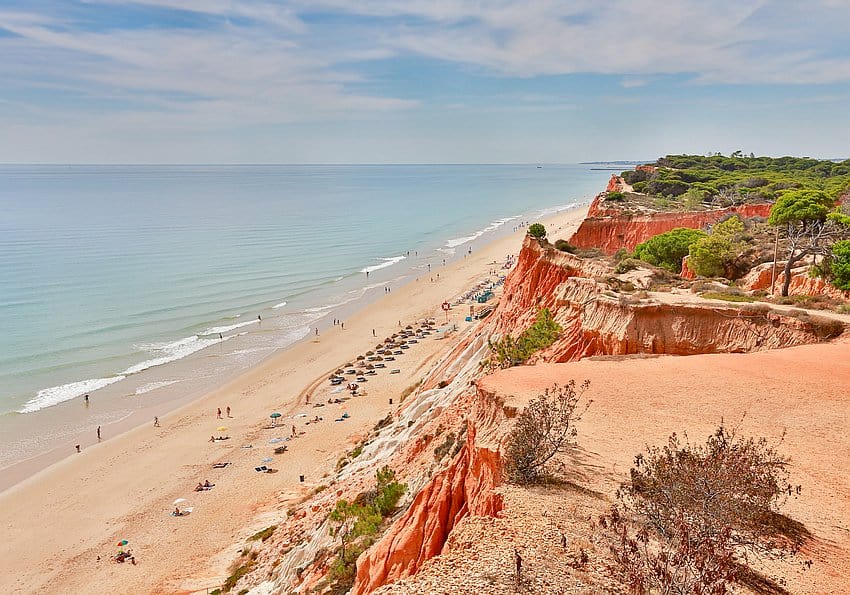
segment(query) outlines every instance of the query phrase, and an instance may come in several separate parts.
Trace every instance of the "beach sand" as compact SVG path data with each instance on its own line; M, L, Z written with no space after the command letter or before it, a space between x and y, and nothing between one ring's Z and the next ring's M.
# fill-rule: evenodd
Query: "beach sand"
M407 324L433 316L439 325L447 320L439 305L465 293L508 255L518 253L525 230L521 229L445 266L433 268L434 283L427 273L345 320L345 329L334 326L272 357L222 387L160 418L160 428L150 422L70 456L0 493L0 523L5 537L0 545L0 593L147 593L202 592L219 586L246 538L269 525L285 522L287 508L330 476L339 457L398 405L400 393L417 382L440 355L449 349L456 338L421 340L363 386L369 393L344 403L315 408L303 402L308 391L314 402L326 402L330 394L329 374ZM552 239L568 237L587 213L585 207L560 212L544 221ZM124 538L135 556L137 565L110 561ZM274 456L271 439L289 437L293 423L300 436L287 442L288 452ZM462 332L473 325L464 321L469 309L464 305L449 312L449 320L457 323ZM194 508L189 517L170 516L177 498L188 499L179 506ZM193 488L205 479L217 485L210 491L194 492ZM266 429L272 412L281 412L278 429ZM273 474L258 473L253 468L265 464L279 471ZM210 436L229 435L228 441L210 442ZM231 462L224 469L212 469L213 462ZM306 425L317 414L324 421ZM401 370L397 375L387 373L393 366ZM335 422L345 411L351 418ZM217 419L216 410L221 407L224 419ZM230 405L233 417L226 418L226 407Z

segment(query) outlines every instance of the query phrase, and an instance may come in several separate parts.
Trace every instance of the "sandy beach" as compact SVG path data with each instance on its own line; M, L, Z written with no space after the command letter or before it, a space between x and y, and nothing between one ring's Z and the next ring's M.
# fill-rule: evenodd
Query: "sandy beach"
M433 283L428 276L391 291L384 298L334 326L270 358L224 386L172 412L159 416L159 428L150 422L76 453L0 493L0 522L5 538L0 546L0 592L9 593L205 592L220 585L243 540L262 528L285 521L288 505L324 482L342 453L396 406L402 392L417 382L439 355L449 349L456 338L435 339L433 335L415 344L366 384L367 394L340 404L326 402L346 393L332 393L327 375L405 325L433 316L439 325L447 319L440 306L445 301L453 301L498 268L509 254L517 254L525 229L521 229L433 272ZM586 206L558 213L544 221L552 237L568 237L584 217ZM118 541L127 539L137 565L112 563ZM448 320L457 324L460 336L476 324L463 321L469 309L465 306L450 310ZM178 498L187 499L178 506L193 508L190 516L171 516ZM271 412L281 412L277 428L268 429ZM208 480L215 488L195 493L194 486ZM263 464L278 471L272 474L258 473L254 468ZM286 443L287 453L273 455L274 446ZM210 442L210 436L230 436L227 440ZM223 468L212 468L218 461L231 463ZM298 436L285 442L294 427ZM323 421L306 424L318 415ZM333 421L348 413L346 421Z

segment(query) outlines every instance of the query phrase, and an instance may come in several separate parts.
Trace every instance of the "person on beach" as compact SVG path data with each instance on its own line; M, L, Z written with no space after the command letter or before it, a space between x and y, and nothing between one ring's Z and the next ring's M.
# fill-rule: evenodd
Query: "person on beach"
M222 411L220 407L218 408L217 409L217 417L218 419L222 419Z
M340 323L342 331L343 329L344 331L344 322L341 321Z
M368 280L369 276L369 271L366 271L366 277Z
M305 395L305 404L309 404L310 402L310 395L311 394L307 393Z
M226 414L228 418L231 418L231 410L230 406L227 406L226 409Z
M292 425L292 428L291 437L296 437L297 432L296 431L296 426L294 425Z
M376 337L376 334L375 329L372 329L373 338L374 337Z
M215 436L213 435L212 434L209 440L211 442L215 442L216 440Z
M260 321L261 323L262 318L261 320L261 315L258 314L258 321Z
M85 405L89 405L89 396L90 395L86 394L84 396L84 401Z
M315 336L318 336L319 334L319 330L317 326L315 329Z
M99 442L101 439L101 426L98 426L97 429L96 434L97 432L97 438Z
M156 427L160 427L159 421L157 416L155 416L154 419L153 426Z
M81 448L79 444L77 444L76 446L75 444L76 452L79 453L81 452Z
M223 339L222 333L219 333L219 336L220 340L224 340Z

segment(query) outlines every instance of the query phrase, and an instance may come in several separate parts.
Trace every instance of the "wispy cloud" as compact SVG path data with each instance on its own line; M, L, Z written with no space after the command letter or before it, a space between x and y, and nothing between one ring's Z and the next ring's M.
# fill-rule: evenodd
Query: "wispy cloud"
M637 96L660 88L793 87L820 85L824 96L843 96L850 81L850 47L846 42L846 24L850 19L850 3L840 0L719 0L710 4L701 0L571 0L407 0L38 0L8 0L0 15L0 124L25 138L28 129L49 137L46 125L61 134L117 140L139 127L164 138L296 123L379 119L389 112L419 118L448 110L524 114L579 111L583 105L632 104ZM537 81L566 80L575 75L610 79L608 87L579 97L534 86ZM437 91L406 69L411 61L439 73L443 86ZM691 104L700 91L691 91Z

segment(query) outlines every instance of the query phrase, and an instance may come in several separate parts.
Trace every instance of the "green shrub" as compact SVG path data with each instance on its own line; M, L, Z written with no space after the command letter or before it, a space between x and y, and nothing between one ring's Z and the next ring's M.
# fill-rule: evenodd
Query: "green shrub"
M548 309L543 308L538 313L534 323L516 339L507 334L496 342L489 341L489 346L492 354L490 365L505 368L525 362L532 354L553 344L558 337L562 327L556 322Z
M713 292L701 293L701 298L721 300L732 302L747 303L758 301L757 298L744 294Z
M616 274L622 274L629 271L639 268L642 264L642 262L633 258L626 258L620 261L619 261L614 270Z
M252 536L247 540L251 541L255 541L259 540L263 542L269 539L276 529L278 525L272 525L258 532Z
M615 191L611 191L613 192L608 192L605 199L608 201L622 201L625 199L625 195L621 192Z
M575 254L577 249L575 246L571 245L568 241L561 239L555 241L554 245L556 249L560 251Z
M850 290L850 240L842 240L835 242L832 248L831 264L832 282L835 287L842 290Z
M529 226L528 231L528 235L537 239L543 239L546 237L547 233L544 226L539 223L534 223Z
M704 231L685 228L676 228L668 232L655 236L635 247L635 256L645 262L677 273L681 272L681 265L683 257L688 255L690 246L698 240L707 236Z
M710 236L699 239L690 246L688 265L697 275L708 277L716 277L725 275L727 269L743 249L743 244L740 239L744 231L743 221L735 215L714 225Z

